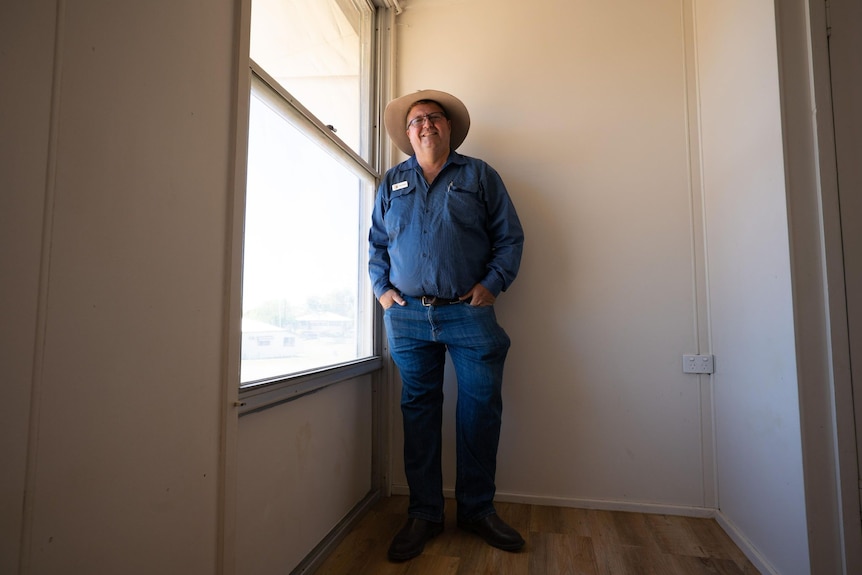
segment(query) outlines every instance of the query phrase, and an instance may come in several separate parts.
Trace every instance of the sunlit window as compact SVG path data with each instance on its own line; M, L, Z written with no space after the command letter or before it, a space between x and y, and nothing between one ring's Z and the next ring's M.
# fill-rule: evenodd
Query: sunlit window
M247 179L243 257L241 385L253 385L366 358L372 354L372 299L367 277L366 224L377 176L360 155L370 148L368 72L366 68L371 9L364 2L345 0L252 0L251 54L253 75L250 104Z
M368 159L366 141L363 137L366 120L363 105L368 87L368 63L370 59L371 19L372 7L362 0L252 0L251 58L325 125L332 126L339 138L363 157Z

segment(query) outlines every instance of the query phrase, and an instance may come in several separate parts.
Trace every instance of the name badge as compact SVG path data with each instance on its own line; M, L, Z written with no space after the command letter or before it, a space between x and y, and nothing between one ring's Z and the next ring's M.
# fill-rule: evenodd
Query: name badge
M405 188L409 185L407 181L402 181L391 186L391 191L397 191Z

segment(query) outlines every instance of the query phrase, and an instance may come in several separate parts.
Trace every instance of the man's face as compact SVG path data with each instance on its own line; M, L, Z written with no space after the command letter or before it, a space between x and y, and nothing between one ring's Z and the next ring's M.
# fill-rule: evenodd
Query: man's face
M430 150L444 150L448 153L450 145L451 123L445 116L441 107L433 103L421 103L412 107L407 115L407 133L415 153L421 149Z

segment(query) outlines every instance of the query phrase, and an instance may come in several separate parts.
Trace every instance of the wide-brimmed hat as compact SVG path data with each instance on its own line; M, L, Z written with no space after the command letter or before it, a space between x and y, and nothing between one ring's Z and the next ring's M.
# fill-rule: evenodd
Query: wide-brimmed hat
M434 90L420 90L392 100L386 107L384 113L384 123L389 136L398 148L409 156L415 154L406 131L406 116L411 106L416 102L422 100L432 100L442 106L451 124L450 146L453 150L458 148L463 142L467 135L470 125L470 118L468 110L461 100L445 92Z

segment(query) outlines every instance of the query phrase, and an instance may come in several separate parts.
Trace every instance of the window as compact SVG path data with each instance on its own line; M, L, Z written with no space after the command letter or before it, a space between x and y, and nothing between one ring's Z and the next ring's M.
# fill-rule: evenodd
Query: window
M371 40L373 7L365 0L252 0L251 59L325 125L332 127L340 139L364 158L369 159L368 116L366 112L370 82Z
M373 355L373 302L367 272L367 224L378 173L367 164L371 148L369 68L373 8L362 0L252 0L251 51L251 87L243 261L241 386L247 387L364 359Z

